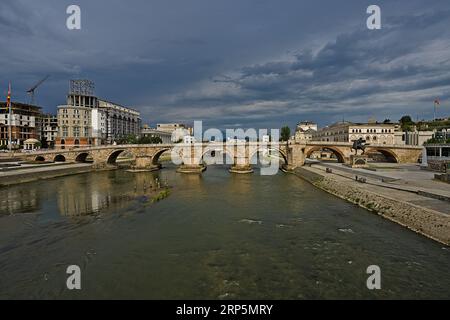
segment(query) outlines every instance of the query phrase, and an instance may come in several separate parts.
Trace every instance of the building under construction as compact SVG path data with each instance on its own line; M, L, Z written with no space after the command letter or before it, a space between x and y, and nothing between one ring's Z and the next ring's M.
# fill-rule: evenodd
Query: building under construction
M2 148L9 147L9 134L11 130L11 137L12 149L18 149L24 146L24 141L31 139L39 140L41 131L40 124L40 120L42 116L41 108L37 106L33 105L15 102L11 102L11 120L10 115L6 102L0 102L0 147Z

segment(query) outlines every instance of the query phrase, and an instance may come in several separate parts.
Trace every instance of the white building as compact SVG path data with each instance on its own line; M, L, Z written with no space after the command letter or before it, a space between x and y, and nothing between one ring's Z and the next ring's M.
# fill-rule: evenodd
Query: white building
M399 132L395 132L395 144L402 145L422 146L429 140L433 137L434 133L434 131L407 131L403 132L401 131L397 131Z
M110 144L115 141L121 138L125 137L129 135L133 135L137 136L140 134L141 126L140 112L136 110L113 103L102 99L98 99L98 108L104 113L106 130L106 143Z
M312 134L312 140L316 141L337 142L352 142L361 138L368 143L375 144L382 144L393 145L395 141L396 124L372 123L353 123L343 121L345 122L339 122L318 130Z
M144 125L144 126L141 130L141 136L148 137L156 137L160 138L163 144L168 144L172 143L172 134L167 132L162 131L152 128L151 128L146 125Z
M188 125L177 123L164 123L160 124L157 124L157 126L156 130L169 133L172 135L172 142L177 143L175 142L183 141L184 137L187 135L192 136L193 134L193 128L186 126Z
M298 122L296 131L301 131L305 132L309 130L317 131L318 129L318 125L315 123L308 121L303 121L299 123Z
M187 136L184 136L183 140L184 144L192 144L196 142L195 137L189 135L185 135Z
M108 126L107 125L107 115L104 109L100 109L96 108L97 109L92 109L91 114L92 137L97 140L102 141L100 140L105 140L107 137Z
M296 130L294 138L297 141L305 141L312 140L313 138L313 134L317 132L318 128L317 124L312 122L307 121L303 121L298 124Z

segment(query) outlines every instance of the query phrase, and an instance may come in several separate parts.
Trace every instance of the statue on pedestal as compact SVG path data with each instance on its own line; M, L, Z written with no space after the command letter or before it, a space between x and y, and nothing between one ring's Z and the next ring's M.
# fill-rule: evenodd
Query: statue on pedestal
M360 137L358 140L354 140L353 143L352 150L355 150L355 155L359 154L358 153L358 150L362 150L362 155L364 155L366 146L366 140L365 140Z

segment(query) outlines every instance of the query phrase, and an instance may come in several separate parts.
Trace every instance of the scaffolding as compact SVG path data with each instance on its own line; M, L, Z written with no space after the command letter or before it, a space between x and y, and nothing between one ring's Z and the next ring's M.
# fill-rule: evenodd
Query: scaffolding
M70 89L69 94L77 95L92 96L94 95L94 91L95 87L94 82L89 80L85 80L81 79L82 80L70 80Z

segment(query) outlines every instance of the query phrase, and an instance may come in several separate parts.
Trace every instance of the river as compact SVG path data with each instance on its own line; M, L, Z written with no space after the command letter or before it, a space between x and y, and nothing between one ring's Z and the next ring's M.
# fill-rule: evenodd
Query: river
M33 182L0 189L0 299L57 299L109 299L335 299L450 298L450 249L315 188L298 177L280 172L277 176L237 175L228 173L225 167L210 167L202 176L177 174L171 165L159 172L132 173L122 170L91 173ZM81 268L82 290L69 291L66 286L66 267L77 264ZM150 185L155 185L155 178L172 186L170 196L155 204L149 201L153 196ZM378 265L381 269L381 290L367 290L368 265Z

